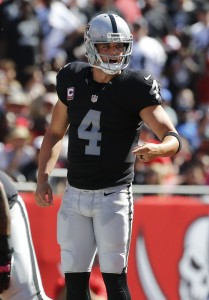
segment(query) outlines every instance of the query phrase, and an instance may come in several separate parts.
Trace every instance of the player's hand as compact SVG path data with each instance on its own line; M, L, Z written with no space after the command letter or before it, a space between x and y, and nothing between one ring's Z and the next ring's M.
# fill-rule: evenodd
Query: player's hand
M35 196L35 200L37 205L41 207L47 207L52 205L53 203L53 198L52 189L49 183L47 182L43 182L45 183L38 183L37 186L34 196Z
M3 291L8 289L10 284L11 265L12 256L13 250L9 245L8 240L8 236L0 236L0 294L4 292Z
M148 162L159 156L161 156L161 146L160 144L150 143L145 143L143 144L138 146L131 152L136 155L138 159L142 162Z

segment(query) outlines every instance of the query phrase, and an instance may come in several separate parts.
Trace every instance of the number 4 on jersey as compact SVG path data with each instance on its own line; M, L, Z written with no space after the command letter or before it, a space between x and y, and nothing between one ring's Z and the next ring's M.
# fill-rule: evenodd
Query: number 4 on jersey
M102 147L98 146L98 141L101 141L101 137L102 137L100 130L100 119L101 111L89 110L88 112L83 119L78 129L78 136L80 139L84 139L89 141L89 143L85 148L85 154L88 155L100 155L101 148Z
M160 97L160 88L157 82L158 81L154 79L152 85L151 90L150 88L150 93L151 95L155 95L156 100L158 100Z

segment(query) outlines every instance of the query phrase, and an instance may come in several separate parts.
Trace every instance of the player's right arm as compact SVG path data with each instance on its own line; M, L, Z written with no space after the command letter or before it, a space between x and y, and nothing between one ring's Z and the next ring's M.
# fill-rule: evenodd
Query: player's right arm
M67 130L69 125L66 105L63 104L59 98L53 110L51 121L44 137L40 151L38 168L37 187L35 193L35 199L38 206L45 207L51 205L53 201L52 190L48 182L48 178L53 169L54 168L60 153L62 145L62 141L65 134Z

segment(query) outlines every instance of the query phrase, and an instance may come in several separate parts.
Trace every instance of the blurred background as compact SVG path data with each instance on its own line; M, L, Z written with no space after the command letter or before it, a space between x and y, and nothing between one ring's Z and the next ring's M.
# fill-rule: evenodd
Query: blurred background
M130 273L129 278L133 300L209 300L209 138L209 1L204 0L47 0L0 0L0 168L10 175L21 192L28 208L34 241L46 291L54 299L63 299L64 280L59 265L59 251L56 241L56 214L65 185L67 160L67 136L64 140L63 148L55 169L50 179L57 199L56 205L46 211L35 206L33 194L36 184L37 161L42 140L50 120L53 108L57 100L56 89L56 75L59 69L69 62L77 60L86 60L83 39L84 29L89 20L97 14L105 12L117 14L124 18L129 25L134 38L133 51L129 67L136 69L148 69L161 83L161 91L164 107L170 116L182 139L183 146L180 154L172 158L159 158L145 164L136 162L134 183L135 217L133 228L133 239L130 251ZM104 288L98 269L98 265L95 260L95 275L92 282L92 294L95 299L106 299ZM140 139L144 141L158 141L148 128L143 126ZM50 250L54 249L54 256L43 255L50 239ZM41 230L51 221L53 230L47 231ZM40 233L46 234L40 244ZM50 268L50 278L45 269Z

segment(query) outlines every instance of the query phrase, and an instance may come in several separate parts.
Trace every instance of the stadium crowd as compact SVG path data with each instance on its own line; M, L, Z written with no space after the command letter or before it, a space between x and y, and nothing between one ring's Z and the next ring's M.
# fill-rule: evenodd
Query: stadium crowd
M163 105L171 117L182 139L183 146L180 154L172 158L157 159L145 164L136 162L135 168L136 174L134 184L154 184L205 185L209 184L209 1L205 0L78 0L5 0L0 3L0 169L5 171L17 181L36 181L37 160L42 139L50 120L52 109L57 99L56 90L56 75L58 70L67 63L76 60L86 60L83 42L83 35L85 27L92 16L102 12L115 13L124 18L129 24L134 40L130 68L144 68L150 71L161 83L161 92L163 100ZM66 162L67 142L64 141L57 168L66 168ZM140 140L157 140L145 125L142 130Z

